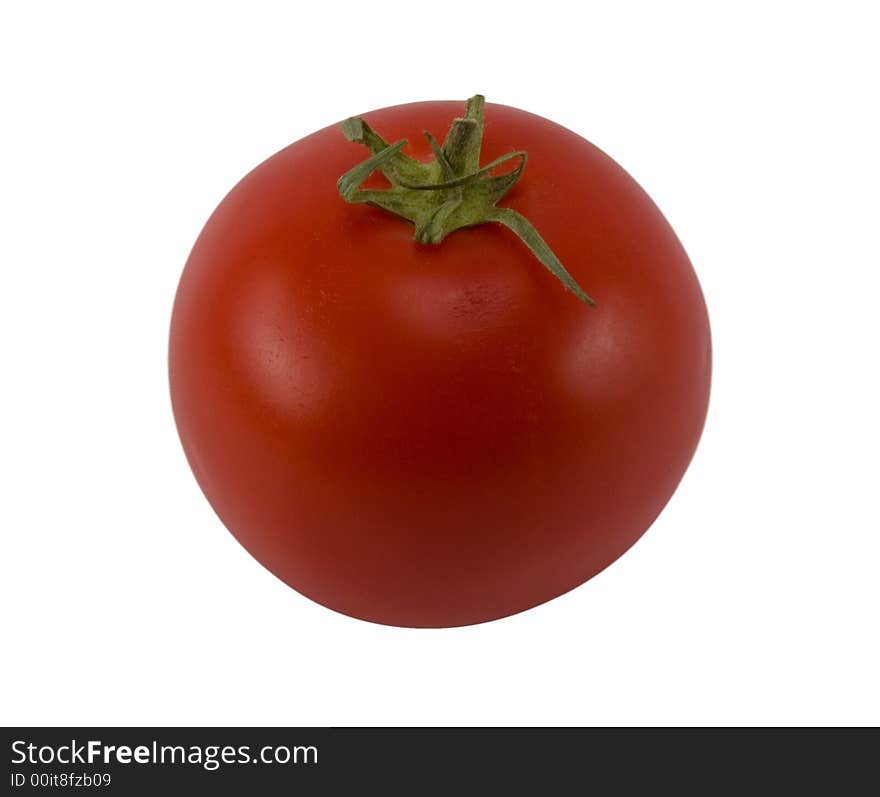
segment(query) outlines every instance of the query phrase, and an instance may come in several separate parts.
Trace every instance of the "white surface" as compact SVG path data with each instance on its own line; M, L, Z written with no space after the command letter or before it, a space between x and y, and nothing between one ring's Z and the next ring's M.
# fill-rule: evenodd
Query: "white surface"
M878 633L878 299L880 295L878 49L872 3L584 4L545 1L538 4L483 3L149 3L6 3L0 21L3 126L0 153L0 340L2 344L2 636L0 724L877 724L880 720ZM519 616L476 627L438 632L392 629L345 618L298 596L255 563L220 525L190 475L173 427L166 382L166 338L173 293L189 249L212 208L245 172L290 141L356 112L418 99L464 99L476 92L562 122L604 148L641 182L675 226L699 272L713 323L716 371L709 419L700 450L677 495L645 538L617 564L571 594Z

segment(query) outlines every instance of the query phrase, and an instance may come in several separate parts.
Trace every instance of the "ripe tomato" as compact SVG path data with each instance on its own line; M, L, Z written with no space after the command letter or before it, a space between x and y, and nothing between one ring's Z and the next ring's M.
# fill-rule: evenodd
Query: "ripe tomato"
M556 279L512 231L494 223L459 229L439 243L415 242L411 225L379 208L345 203L337 191L337 179L365 157L362 147L346 141L336 124L289 146L249 173L218 206L195 244L180 282L171 324L170 379L175 418L187 457L205 495L228 528L254 557L290 586L325 606L362 619L401 626L440 627L482 622L527 609L570 590L612 563L644 533L673 493L695 450L705 417L710 386L710 332L700 287L683 248L654 203L621 167L582 137L543 118L507 106L485 105L482 164L517 149L528 151L528 166L502 204L526 217L597 306L588 306ZM423 162L437 154L420 131L444 132L463 106L455 102L423 102L378 110L364 119L389 141L409 137L406 152ZM365 183L381 189L381 177Z

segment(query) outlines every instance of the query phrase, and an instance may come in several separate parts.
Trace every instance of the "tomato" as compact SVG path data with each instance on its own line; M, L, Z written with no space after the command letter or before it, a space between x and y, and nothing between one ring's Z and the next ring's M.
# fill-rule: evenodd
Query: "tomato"
M653 202L623 169L584 138L543 118L509 106L485 105L481 164L522 149L529 163L500 204L527 219L568 271L574 287L548 271L512 230L494 222L458 228L438 242L414 241L412 224L380 208L342 201L336 181L369 155L333 125L289 146L249 173L218 206L193 247L175 298L170 337L170 381L174 414L186 456L204 493L228 529L259 562L301 594L340 612L370 621L401 626L442 627L484 622L525 610L578 586L617 559L644 533L670 498L691 459L703 427L710 387L710 331L702 292L683 246ZM409 139L403 151L423 163L438 155L421 131L443 134L463 108L460 103L422 101L365 114L371 129L391 141ZM360 190L392 190L378 172Z

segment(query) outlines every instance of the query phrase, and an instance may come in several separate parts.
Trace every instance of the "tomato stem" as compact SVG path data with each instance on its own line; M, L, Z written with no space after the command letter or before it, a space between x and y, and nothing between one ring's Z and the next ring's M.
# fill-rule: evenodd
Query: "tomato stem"
M461 228L491 222L502 224L516 234L544 266L569 290L588 305L595 306L595 302L583 291L530 222L514 210L496 206L518 180L527 164L526 151L516 151L505 154L483 167L479 166L483 129L484 96L476 95L468 100L464 117L454 119L444 142L440 146L428 130L424 132L433 152L434 160L425 164L403 153L406 139L389 144L361 118L353 117L342 122L342 132L348 140L366 146L372 155L338 178L337 187L342 198L349 203L367 203L406 219L415 225L415 239L421 243L438 244L450 233ZM360 185L377 169L389 180L391 188L378 190L361 189ZM512 160L518 161L513 169L499 175L492 172Z

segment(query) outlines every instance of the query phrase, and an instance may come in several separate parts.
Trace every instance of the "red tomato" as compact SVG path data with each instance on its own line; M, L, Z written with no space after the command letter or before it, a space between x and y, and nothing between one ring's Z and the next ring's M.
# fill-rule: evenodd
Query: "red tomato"
M412 224L375 207L347 204L336 191L337 178L365 158L362 146L346 141L336 124L287 147L248 174L221 203L196 241L175 300L170 339L170 377L174 413L184 449L201 488L226 526L256 559L295 590L330 608L365 620L401 626L440 627L485 622L535 606L574 588L613 562L643 534L670 498L692 457L703 426L710 386L710 330L701 290L686 253L657 207L621 167L582 137L543 118L510 107L487 104L482 164L516 149L528 151L528 167L502 204L527 217L597 306L590 307L565 288L509 229L493 223L457 230L438 244L415 242ZM426 102L387 108L364 116L390 142L407 137L411 156L428 161L432 151L421 130L443 134L464 106L450 102Z

